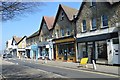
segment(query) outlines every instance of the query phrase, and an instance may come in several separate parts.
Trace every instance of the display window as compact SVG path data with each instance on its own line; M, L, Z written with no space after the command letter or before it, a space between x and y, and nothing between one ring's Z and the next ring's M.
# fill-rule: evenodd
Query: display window
M72 44L59 44L58 47L58 55L65 55L63 54L67 53L67 56L75 56L75 50L74 43L70 43Z

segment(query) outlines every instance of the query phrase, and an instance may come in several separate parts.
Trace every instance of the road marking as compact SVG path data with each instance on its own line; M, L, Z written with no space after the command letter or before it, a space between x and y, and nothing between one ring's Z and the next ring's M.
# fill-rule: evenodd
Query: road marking
M115 77L119 78L120 76L118 75L106 74L108 73L97 72L89 71L76 69L69 68L57 66L48 64L47 65L45 64L40 64L43 65L54 67L65 69L77 71L80 71L90 73L103 75Z

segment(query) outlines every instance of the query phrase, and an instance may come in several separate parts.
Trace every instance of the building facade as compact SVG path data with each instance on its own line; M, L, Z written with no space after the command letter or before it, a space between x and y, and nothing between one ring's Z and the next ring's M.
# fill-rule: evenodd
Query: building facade
M74 35L75 37L74 29L75 25L73 21L72 22L74 14L78 13L77 12L77 10L69 7L67 6L61 5L60 3L57 13L53 27L53 34L54 50L54 58L57 60L63 61L76 62L76 47L75 40Z
M21 58L26 57L26 53L24 52L26 52L25 47L26 49L26 36L22 37L13 36L12 43L12 47L13 45L12 49L12 53L13 57L16 57Z
M117 59L119 58L118 56L120 52L118 49L119 42L118 33L118 27L116 27L116 23L119 23L120 21L120 2L113 3L111 2L83 2L80 8L78 13L77 18L78 19L76 23L77 35L77 50L78 48L77 57L77 61L84 57L88 57L90 63L91 63L93 59L94 61L95 59L96 63L108 64L120 64L119 60Z
M35 59L39 59L40 57L40 47L38 46L39 40L39 31L36 31L36 32L31 35L32 36L27 37L26 42L27 42L26 53L28 58Z
M53 60L54 59L53 54L53 49L52 36L52 31L54 19L54 17L43 16L43 17L40 27L40 33L39 37L40 43L39 44L41 53L40 51L40 53L41 59L45 59L46 56L49 60Z

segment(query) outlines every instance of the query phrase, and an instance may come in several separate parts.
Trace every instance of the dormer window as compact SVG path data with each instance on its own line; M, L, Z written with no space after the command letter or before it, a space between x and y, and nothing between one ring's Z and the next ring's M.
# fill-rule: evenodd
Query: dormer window
M96 6L96 0L91 0L90 5L91 7Z
M62 10L61 16L61 20L64 20L64 12Z

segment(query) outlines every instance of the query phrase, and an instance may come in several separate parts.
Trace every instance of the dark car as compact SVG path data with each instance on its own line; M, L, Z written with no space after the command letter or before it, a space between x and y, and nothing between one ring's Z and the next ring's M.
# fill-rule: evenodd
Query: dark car
M7 54L7 58L12 58L12 54Z
M7 54L3 54L3 58L7 58Z
M12 54L3 54L3 58L12 58Z

